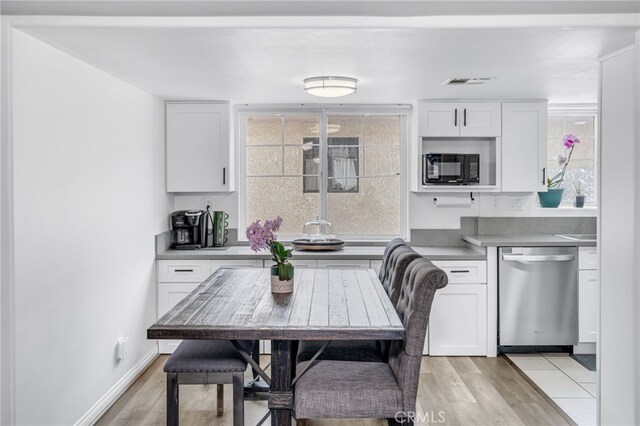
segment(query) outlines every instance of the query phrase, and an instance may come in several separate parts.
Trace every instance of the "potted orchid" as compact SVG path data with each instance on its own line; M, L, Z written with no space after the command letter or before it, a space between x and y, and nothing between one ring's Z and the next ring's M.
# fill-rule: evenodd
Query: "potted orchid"
M286 249L282 243L278 241L275 232L278 231L283 220L279 215L276 219L270 220L266 220L264 224L260 224L260 220L254 222L247 228L246 235L249 241L251 249L255 252L257 252L268 247L272 255L272 260L276 263L271 268L271 291L274 293L293 293L294 269L292 264L287 261L292 257L292 251Z
M547 192L538 192L539 201L542 207L558 207L561 201L564 189L565 188L561 188L567 168L571 159L572 154L577 143L581 143L577 135L573 134L566 134L563 138L563 145L565 149L569 150L568 155L558 155L558 164L561 168L559 172L552 177L547 179L546 184L547 188Z

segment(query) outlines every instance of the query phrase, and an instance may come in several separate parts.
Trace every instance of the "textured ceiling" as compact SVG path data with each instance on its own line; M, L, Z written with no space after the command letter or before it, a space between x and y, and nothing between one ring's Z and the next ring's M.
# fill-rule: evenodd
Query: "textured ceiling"
M322 75L352 76L360 80L357 94L338 99L348 103L409 102L423 98L505 98L510 99L539 98L568 103L597 101L598 56L633 43L636 28L514 28L482 29L377 29L322 28L302 29L251 28L241 29L199 28L152 28L34 27L23 30L89 63L164 99L220 99L243 103L274 102L318 102L322 100L304 93L302 79ZM448 77L497 77L494 81L482 86L446 87L441 85Z

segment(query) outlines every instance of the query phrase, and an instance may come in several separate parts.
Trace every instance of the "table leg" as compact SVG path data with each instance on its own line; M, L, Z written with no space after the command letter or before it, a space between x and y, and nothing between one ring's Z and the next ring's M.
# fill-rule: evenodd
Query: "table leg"
M292 380L292 357L291 348L292 342L283 340L272 340L271 345L271 383L268 404L271 414L271 422L272 426L291 426L291 411L293 407L293 396L291 384Z

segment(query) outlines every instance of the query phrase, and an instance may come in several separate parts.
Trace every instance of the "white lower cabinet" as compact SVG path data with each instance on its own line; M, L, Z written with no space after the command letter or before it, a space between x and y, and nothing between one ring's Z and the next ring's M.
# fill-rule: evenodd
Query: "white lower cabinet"
M451 284L437 292L434 299L430 317L429 332L429 355L486 355L486 284Z
M158 283L158 318L162 317L167 312L181 301L185 297L191 293L200 283ZM158 343L160 353L172 353L182 340L164 340L160 339Z
M448 285L436 293L430 316L429 327L425 342L424 353L432 355L487 355L487 328L486 261L434 261L435 265L441 268L447 273L449 281ZM179 261L163 260L158 261L158 318L177 304L211 274L221 267L240 268L254 267L258 268L267 267L272 263L268 261L252 259L239 259L235 260L217 260ZM298 268L354 268L373 269L378 273L382 264L380 260L359 259L353 260L337 259L333 260L293 259L292 263ZM181 341L158 340L160 353L171 353ZM270 353L270 341L261 341L261 353Z
M597 334L597 324L598 286L598 270L579 270L579 342L584 343L595 343Z
M425 354L433 355L450 356L487 355L487 302L486 261L447 261L445 262L432 262L437 266L444 270L447 274L449 281L446 287L437 291L431 310L427 337L428 345L425 345Z
M158 260L157 314L159 318L176 305L214 272L221 267L236 268L245 268L250 267L263 268L263 261L259 259L240 259L236 260ZM166 340L158 340L159 353L168 354L172 353L179 344L181 340Z
M371 260L370 263L370 268L374 270L375 271L377 275L379 275L381 267L382 267L382 260Z
M579 298L578 302L579 320L579 343L595 344L597 340L597 320L598 316L599 284L597 247L579 247L579 275L578 286ZM590 352L594 349L592 344ZM582 346L589 347L588 345L580 345Z

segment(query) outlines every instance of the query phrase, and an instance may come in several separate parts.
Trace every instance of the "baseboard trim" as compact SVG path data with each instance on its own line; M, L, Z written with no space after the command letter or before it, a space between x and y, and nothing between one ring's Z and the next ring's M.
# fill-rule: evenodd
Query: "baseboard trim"
M75 426L94 425L104 414L126 391L150 365L159 355L157 346L149 352L128 372L93 405L75 424Z
M573 348L573 353L576 354L596 354L596 343L579 343L578 345L574 345Z

